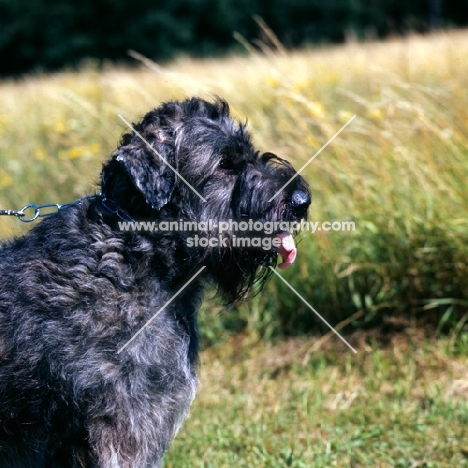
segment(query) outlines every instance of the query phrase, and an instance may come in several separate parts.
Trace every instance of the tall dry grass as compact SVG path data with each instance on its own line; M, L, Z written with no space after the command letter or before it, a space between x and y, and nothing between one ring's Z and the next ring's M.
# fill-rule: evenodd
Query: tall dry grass
M251 50L247 57L232 57L221 60L198 60L183 58L164 68L152 63L137 70L115 69L97 71L90 66L79 73L66 73L0 82L0 208L18 208L27 203L66 202L95 191L100 165L117 144L124 127L117 113L133 121L162 101L193 95L226 97L238 119L248 118L255 142L261 149L278 153L300 168L355 114L356 118L306 169L305 174L313 189L314 200L310 215L313 221L354 221L355 232L302 233L298 263L285 276L302 295L339 328L392 321L395 316L462 331L468 307L468 206L466 187L468 176L468 32L460 31L424 37L416 36L380 43L359 44L286 52L280 47L260 53ZM236 314L210 314L205 331L207 339L216 340L220 333L245 331L260 337L302 333L320 329L316 317L280 282L272 278L267 291ZM4 238L28 229L16 220L1 218L0 233Z

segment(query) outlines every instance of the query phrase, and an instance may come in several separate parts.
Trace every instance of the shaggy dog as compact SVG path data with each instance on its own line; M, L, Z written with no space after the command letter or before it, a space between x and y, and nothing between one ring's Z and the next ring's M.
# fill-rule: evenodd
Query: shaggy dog
M197 314L206 284L214 284L227 303L234 303L263 283L281 255L283 268L293 263L296 251L291 235L282 230L279 222L297 222L305 217L311 200L308 185L287 162L270 153L255 152L245 127L231 119L227 102L219 99L211 103L194 97L182 102L168 102L151 111L123 137L120 146L102 169L101 192L68 205L43 220L27 235L3 245L0 251L0 468L153 468L161 466L163 456L177 432L195 395L198 348ZM163 228L164 222L172 221L180 224L187 220L197 224L198 231ZM237 246L238 227L253 244ZM271 227L268 233L249 229L258 221Z

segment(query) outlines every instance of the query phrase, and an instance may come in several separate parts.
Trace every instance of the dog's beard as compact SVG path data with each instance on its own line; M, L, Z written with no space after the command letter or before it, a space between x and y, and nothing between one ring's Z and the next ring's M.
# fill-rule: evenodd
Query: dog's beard
M297 250L292 233L284 231L261 238L264 242L262 247L239 248L236 244L233 233L223 233L231 239L226 248L208 248L199 250L202 256L202 263L208 266L213 282L227 306L254 296L259 293L277 265L282 269L290 267L296 259Z

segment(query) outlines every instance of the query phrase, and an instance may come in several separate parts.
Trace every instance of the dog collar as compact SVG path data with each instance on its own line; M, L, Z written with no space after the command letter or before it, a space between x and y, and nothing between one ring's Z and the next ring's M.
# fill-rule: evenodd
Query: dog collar
M98 196L100 199L100 204L104 211L111 215L116 216L122 220L130 222L135 221L127 212L123 210L118 206L116 202L107 198L106 195L101 192Z

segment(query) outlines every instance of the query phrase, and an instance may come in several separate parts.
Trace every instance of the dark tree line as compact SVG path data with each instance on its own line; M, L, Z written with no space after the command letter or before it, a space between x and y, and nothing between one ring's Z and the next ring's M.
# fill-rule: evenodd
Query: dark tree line
M182 53L203 56L219 55L240 46L233 37L233 31L252 41L261 36L253 15L261 17L286 47L294 47L309 43L343 41L349 31L361 38L366 36L383 37L389 34L403 34L409 31L426 31L431 28L461 26L468 24L468 2L455 0L320 0L0 0L0 75L19 74L33 70L52 70L79 65L83 59L90 58L99 60L129 61L127 50L132 49L146 56L159 61L168 59Z

